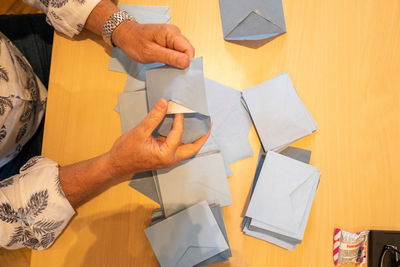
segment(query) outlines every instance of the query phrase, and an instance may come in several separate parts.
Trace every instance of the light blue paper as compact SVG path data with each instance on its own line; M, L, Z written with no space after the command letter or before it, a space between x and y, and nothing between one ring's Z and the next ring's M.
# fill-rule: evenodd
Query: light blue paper
M223 207L232 204L229 186L226 176L224 164L221 154L215 153L213 154L196 157L182 162L171 168L162 170L157 170L155 178L157 180L156 184L161 196L160 198L163 203L164 212L167 217L188 207L202 200L207 200L209 204L215 203Z
M212 205L209 205L211 210L224 237L226 241L229 248L229 249L218 254L210 258L195 265L193 267L197 267L209 265L215 263L221 262L228 261L231 256L232 258L232 255L230 247L226 230L225 223L222 210L220 206L215 204L210 204Z
M266 151L272 150L277 151L282 150L298 139L310 134L317 129L317 125L299 97L287 73L282 73L270 80L247 89L242 92L243 99L253 121L265 152Z
M130 75L128 75L126 81L124 89L124 92L132 92L140 90L145 90L145 82L137 79ZM147 102L147 99L146 100Z
M258 40L272 38L286 32L286 28L282 4L281 0L257 0L253 1L243 0L220 0L220 8L224 40Z
M288 250L295 250L296 246L296 244L295 243L291 243L275 237L269 235L265 233L262 233L255 231L250 230L246 224L243 229L244 233L250 236L269 242L278 246L284 248Z
M246 110L241 103L241 92L207 78L205 80L209 113L213 122L211 133L215 141L223 156L227 169L228 175L231 176L231 172L229 168L229 164L253 155L253 151L249 142L248 137L251 126L251 120Z
M228 261L231 256L232 258L232 253L230 247L226 230L224 218L222 209L219 205L215 204L210 204L209 206L216 221L229 247L229 249L218 254L193 266L196 267L205 266L211 264L221 262ZM166 219L161 209L158 209L152 212L152 220L150 224L150 226L154 225Z
M121 124L122 133L124 133L136 126L147 116L147 112L146 93L143 89L142 91L125 92L118 95L119 102L118 107L119 107Z
M124 10L130 14L135 17L136 21L142 24L146 24L150 23L155 24L167 24L170 22L169 7L167 6L150 6L128 5L119 5L120 10ZM142 64L138 62L132 60L127 56L125 55L123 51L118 48L114 47L112 51L108 69L112 71L127 73L136 78L140 80L144 80L145 76L143 71L144 69L154 67L154 65L150 64Z
M309 150L293 147L289 147L279 153L286 156L287 157L300 161L304 163L309 164L311 156L311 151ZM263 165L265 160L266 154L263 150L260 150L258 161L253 181L249 199L245 205L244 210L247 210L249 202L253 193L260 174ZM243 229L247 223L248 219L252 219L245 216L242 221L241 226Z
M146 229L145 233L161 266L164 267L182 267L193 266L220 253L229 249L228 245L207 203L203 201L184 210L179 213L160 222Z
M314 197L319 181L320 174L316 168L304 163L273 152L269 151L266 156L261 169L259 173L258 180L254 182L255 186L246 214L246 218L242 223L245 232L251 233L251 235L271 242L283 247L288 248L280 242L270 241L276 239L294 245L302 241Z
M164 97L167 101L171 101L197 112L195 113L184 113L184 132L182 138L182 143L190 143L196 140L208 132L210 128L210 119L208 111L207 100L203 71L202 58L196 58L191 60L190 66L185 69L180 69L170 66L166 66L150 69L146 71L146 78L147 96L149 107L151 110L159 99ZM156 130L156 134L167 136L171 129L173 124L174 115L168 114L164 119Z
M156 187L153 178L151 174L151 172L145 172L134 176L137 178L133 178L129 184L129 185L135 189L139 192L151 199L159 204L161 203L157 193Z
M206 98L205 84L203 70L203 62L202 57L191 59L189 68L181 69L170 66L164 66L151 69L146 71L146 85L148 92L148 100L150 109L154 107L159 98L163 98L168 101L172 101L195 111L203 115L208 115L207 96Z

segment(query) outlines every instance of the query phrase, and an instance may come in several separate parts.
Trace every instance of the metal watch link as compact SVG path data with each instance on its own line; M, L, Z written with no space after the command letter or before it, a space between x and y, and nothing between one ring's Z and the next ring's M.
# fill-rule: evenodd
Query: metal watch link
M125 11L120 11L111 15L105 23L102 30L102 36L104 41L111 46L115 46L113 42L112 41L112 35L114 31L122 22L127 21L135 21L134 17L130 15Z

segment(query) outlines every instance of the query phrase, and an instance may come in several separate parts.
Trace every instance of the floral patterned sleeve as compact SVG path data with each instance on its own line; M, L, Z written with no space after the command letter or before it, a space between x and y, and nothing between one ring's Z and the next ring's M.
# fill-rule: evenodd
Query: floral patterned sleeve
M60 184L58 172L58 164L45 157L34 157L27 162L20 170L20 174L14 176L0 182L0 247L4 247L8 249L15 249L23 247L28 247L37 250L47 249L54 241L62 231L75 213L74 210L66 198Z
M46 13L47 17L46 19L49 24L53 26L56 30L61 32L65 34L70 37L79 34L82 30L84 26L89 15L94 8L101 0L24 0L25 3L41 10Z

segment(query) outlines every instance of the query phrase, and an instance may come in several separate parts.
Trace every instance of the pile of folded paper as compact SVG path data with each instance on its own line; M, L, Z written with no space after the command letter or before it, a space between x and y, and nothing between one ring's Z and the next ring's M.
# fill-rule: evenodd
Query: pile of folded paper
M250 114L255 126L265 152L260 155L258 166L253 183L250 200L242 226L244 232L249 235L275 244L284 248L292 250L302 241L314 197L319 181L320 174L317 168L308 164L311 152L302 149L290 148L285 149L288 145L296 140L312 133L316 128L315 122L299 98L287 73L283 73L272 79L243 91L243 102ZM274 151L281 151L280 155Z
M231 256L221 207L232 204L227 177L232 176L229 164L252 155L253 153L248 139L251 123L248 113L241 103L241 92L203 77L203 58L192 59L189 67L183 70L161 64L144 65L131 60L115 47L109 65L110 70L128 74L124 92L118 95L118 104L115 110L120 113L122 132L126 132L142 121L160 97L168 101L168 113L153 134L167 136L171 128L175 113L184 113L184 129L182 139L182 143L190 143L207 133L211 127L211 119L213 123L210 137L196 156L168 169L140 173L134 176L130 184L134 188L160 204L162 208L153 212L151 226L145 231L161 266L200 266L228 260ZM167 23L169 19L169 7L120 6L141 22L141 18L151 13L155 19L147 22L158 23ZM174 234L168 239L168 234Z
M211 204L209 205L206 201L202 201L164 220L158 221L152 224L149 228L145 229L145 233L152 247L161 266L202 266L219 262L226 261L232 256L228 240L222 211L219 205Z
M144 65L131 60L117 48L113 48L108 70L128 73L124 91L118 95L118 104L114 109L120 114L121 126L123 133L139 124L153 107L160 97L168 101L167 115L153 133L155 137L160 135L167 136L171 129L175 113L184 113L184 127L182 143L191 143L209 131L213 122L210 137L200 151L192 158L184 161L171 168L135 174L130 184L135 189L160 204L161 208L153 212L150 226L145 232L158 260L162 266L200 266L228 260L231 254L221 207L232 205L227 177L232 175L229 164L252 155L253 151L249 143L248 136L253 121L263 147L255 177L248 209L242 224L244 233L268 241L292 250L302 239L313 199L319 179L319 174L316 168L308 165L311 151L288 147L291 143L315 131L316 124L296 93L288 74L283 73L271 80L241 92L203 77L203 58L194 58L187 69L179 69L159 63ZM169 23L169 7L134 6L119 6L136 17L139 23Z

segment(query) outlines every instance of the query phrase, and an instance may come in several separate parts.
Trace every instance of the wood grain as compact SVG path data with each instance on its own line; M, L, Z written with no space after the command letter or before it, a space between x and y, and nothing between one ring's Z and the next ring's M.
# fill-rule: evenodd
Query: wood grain
M7 14L26 14L39 13L43 13L39 10L31 7L26 4L21 0L1 0L0 11L0 15Z
M294 251L287 251L265 242L244 235L240 230L241 212L251 184L257 162L257 156L251 157L231 165L234 176L229 178L233 205L223 209L233 256L230 261L215 266L333 266L332 253L332 238L334 226L350 231L359 231L367 229L400 229L400 220L398 191L400 187L400 157L398 151L400 144L400 74L400 3L396 0L381 1L377 0L307 0L301 1L283 0L288 33L256 49L223 41L218 2L214 0L123 1L119 4L169 5L171 9L172 23L176 24L194 45L197 56L204 56L204 70L207 77L240 90L265 81L284 71L290 74L300 97L318 123L317 132L297 142L296 146L313 150L311 164L318 167L322 175L302 244ZM66 164L92 157L109 149L120 133L119 116L112 110L117 103L117 93L123 91L126 75L107 71L110 49L102 47L100 38L86 39L92 35L85 33L76 42L57 34L54 44L43 153L61 164ZM52 266L157 266L157 262L143 231L150 221L150 214L157 205L123 183L111 189L79 208L76 216L51 249L33 253L31 267ZM260 146L253 128L249 136L255 155Z

